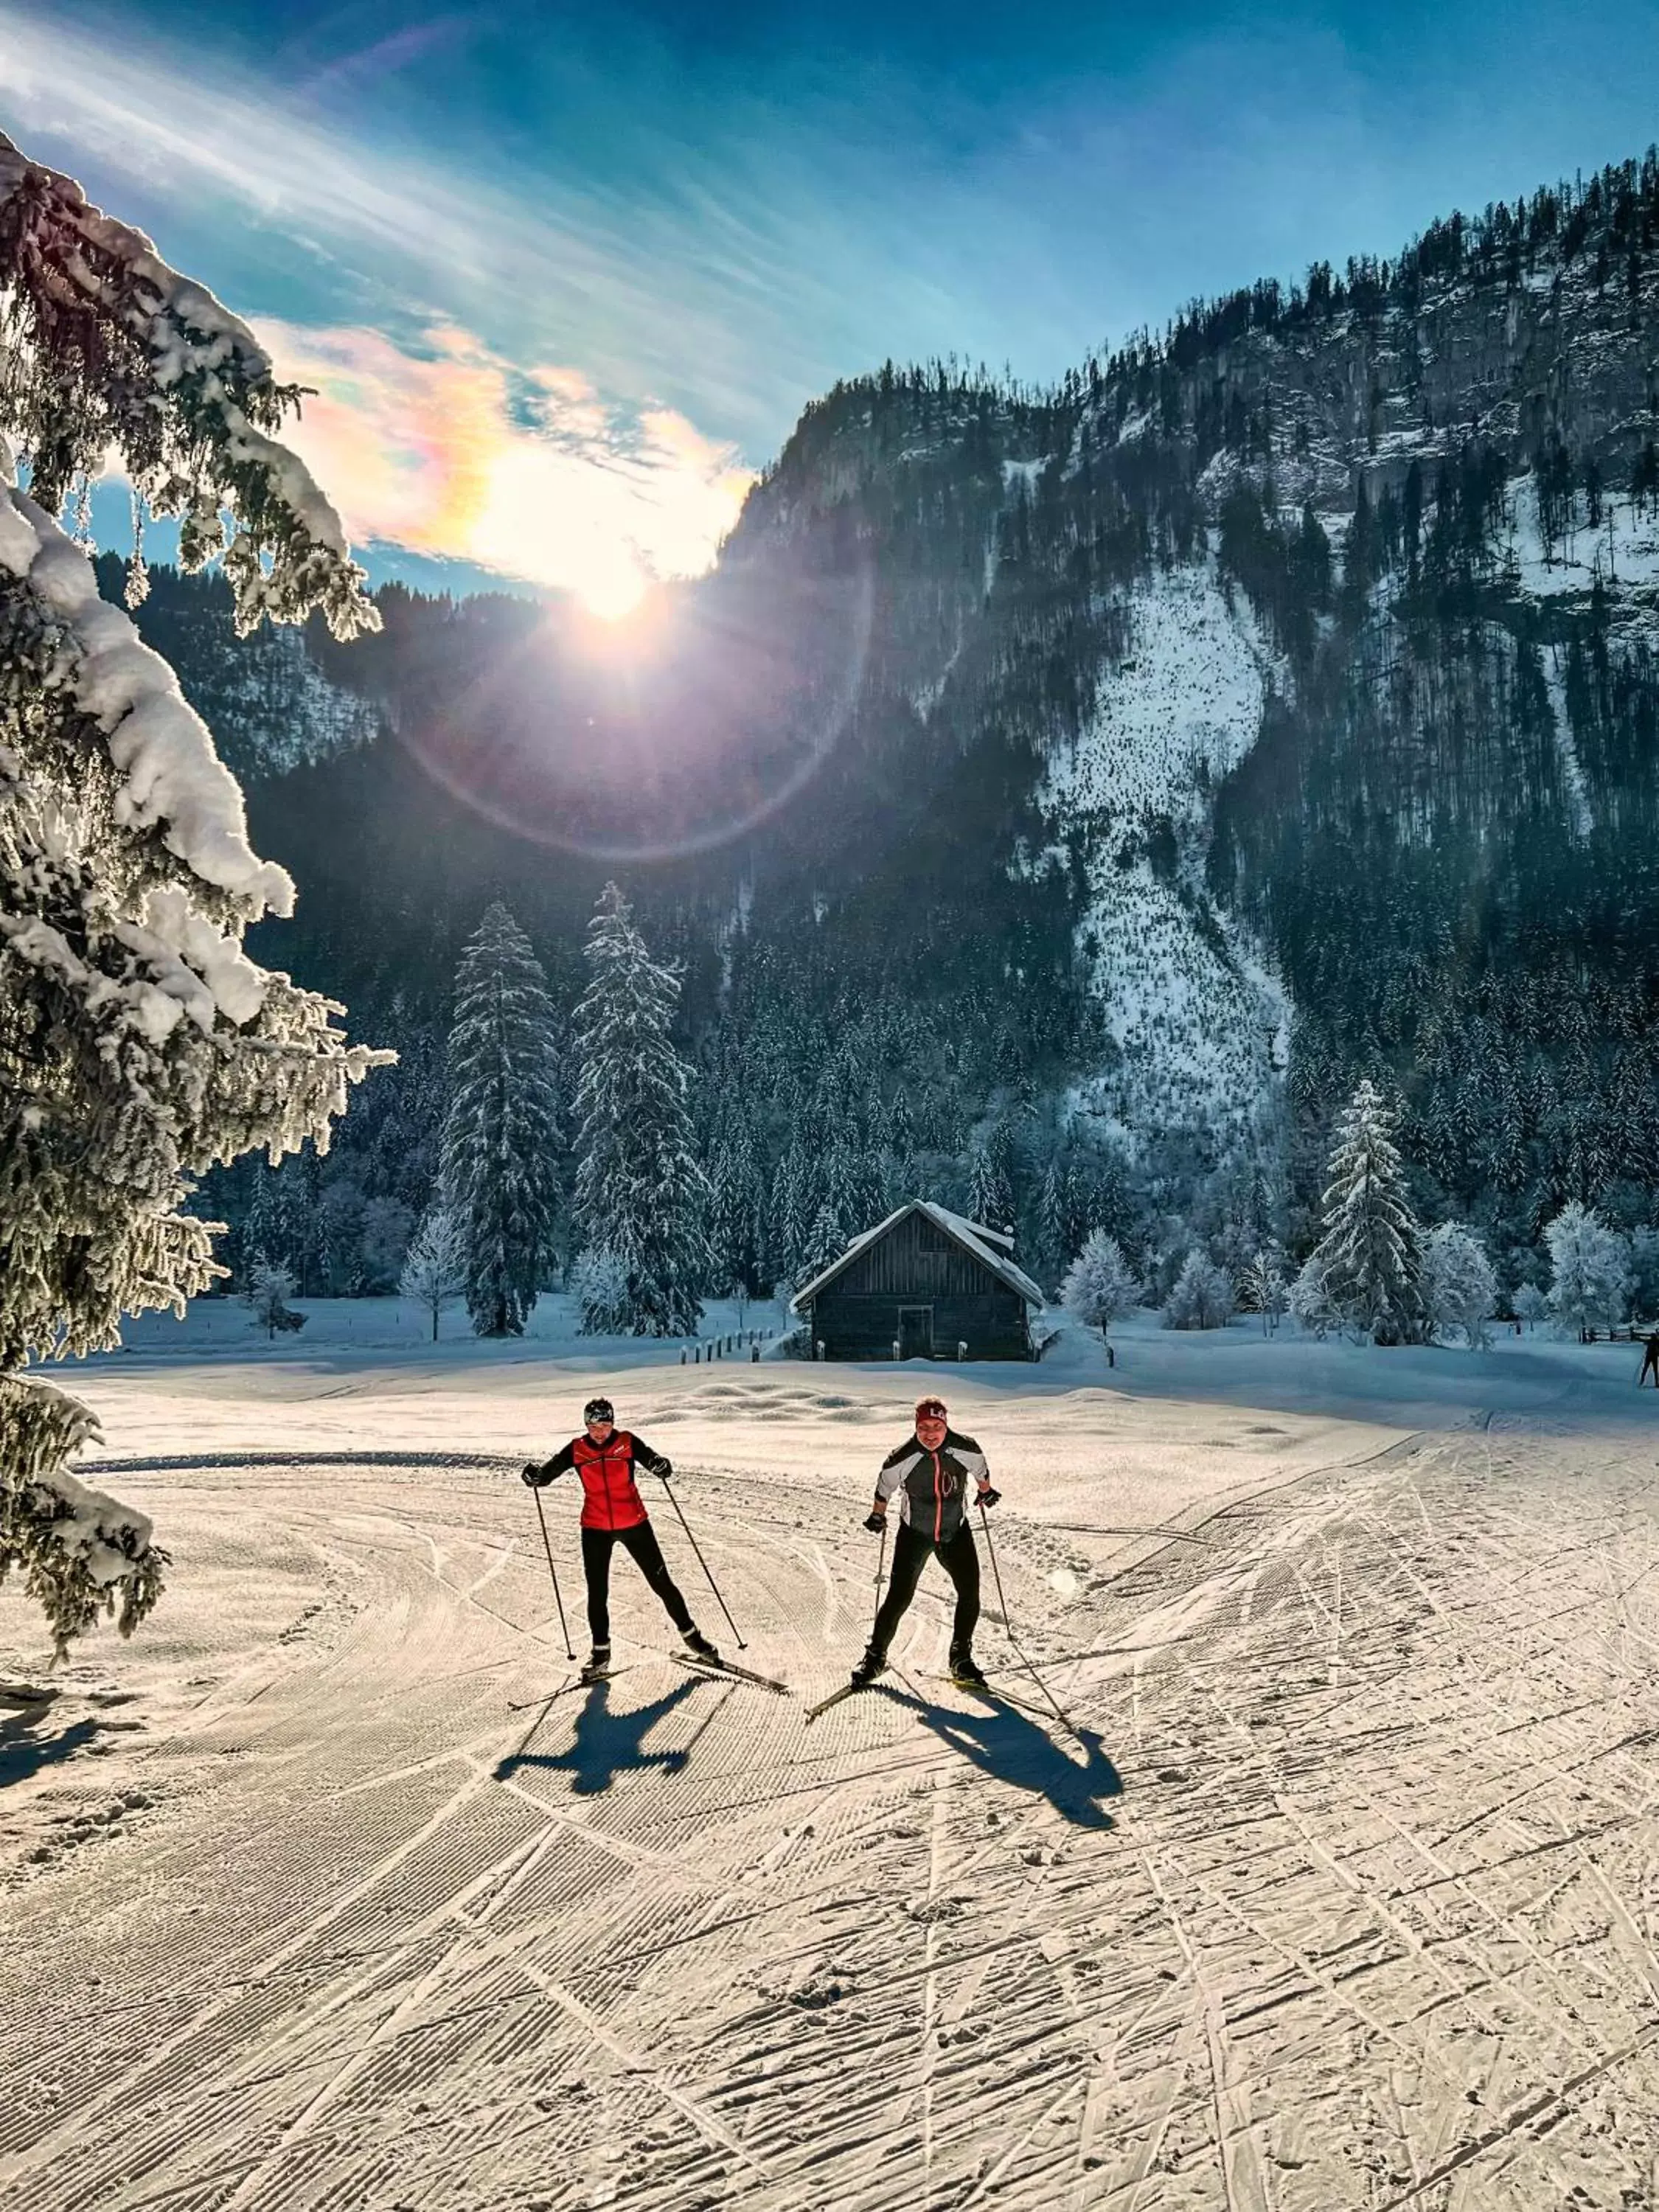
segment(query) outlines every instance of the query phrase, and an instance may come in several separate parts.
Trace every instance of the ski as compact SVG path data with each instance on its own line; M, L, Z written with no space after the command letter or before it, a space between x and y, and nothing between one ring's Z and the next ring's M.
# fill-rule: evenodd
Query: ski
M763 1688L781 1696L792 1696L793 1692L788 1685L724 1659L710 1661L691 1654L676 1651L666 1656L690 1671L712 1678L722 1676Z
M831 1707L853 1696L880 1686L878 1681L874 1680L866 1683L846 1683L807 1710L804 1717L805 1723L810 1723Z
M842 1681L842 1686L830 1693L830 1697L821 1697L816 1705L807 1705L807 1721L817 1721L820 1712L830 1712L830 1708L841 1703L842 1697L856 1697L866 1690L884 1690L890 1698L894 1685L879 1678L873 1681ZM900 1674L900 1681L907 1681L907 1678ZM891 1668L890 1672L898 1672L898 1668Z

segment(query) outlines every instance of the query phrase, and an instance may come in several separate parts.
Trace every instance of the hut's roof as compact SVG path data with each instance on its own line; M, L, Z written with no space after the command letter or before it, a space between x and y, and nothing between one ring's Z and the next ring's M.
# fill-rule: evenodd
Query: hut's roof
M911 1213L921 1212L1030 1305L1040 1308L1045 1302L1042 1290L1014 1264L1011 1255L1012 1238L1008 1233L974 1223L935 1202L912 1199L873 1227L852 1240L840 1257L793 1294L790 1310L796 1311L842 1273L857 1257Z

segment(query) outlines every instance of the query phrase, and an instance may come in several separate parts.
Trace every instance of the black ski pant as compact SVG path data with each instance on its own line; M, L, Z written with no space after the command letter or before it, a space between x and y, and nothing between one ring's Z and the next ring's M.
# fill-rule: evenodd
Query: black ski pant
M675 1627L683 1633L693 1627L693 1616L671 1575L652 1525L647 1521L620 1529L582 1528L580 1534L590 1632L596 1645L610 1644L609 1588L612 1552L618 1544L628 1552L666 1610Z
M894 1541L892 1567L888 1589L877 1613L871 1638L872 1650L884 1657L900 1620L913 1599L928 1557L937 1556L956 1588L956 1604L951 1640L953 1653L969 1650L980 1613L980 1573L976 1550L970 1528L964 1520L952 1536L939 1544L907 1522L899 1524Z

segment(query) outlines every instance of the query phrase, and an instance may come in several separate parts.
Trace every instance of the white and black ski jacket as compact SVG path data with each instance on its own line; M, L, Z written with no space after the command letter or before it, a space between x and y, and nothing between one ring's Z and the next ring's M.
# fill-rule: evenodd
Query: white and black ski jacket
M988 1486L988 1468L983 1454L974 1439L949 1428L938 1451L929 1451L914 1434L885 1458L876 1486L876 1499L882 1507L897 1492L900 1519L936 1544L950 1541L964 1525L973 1490Z

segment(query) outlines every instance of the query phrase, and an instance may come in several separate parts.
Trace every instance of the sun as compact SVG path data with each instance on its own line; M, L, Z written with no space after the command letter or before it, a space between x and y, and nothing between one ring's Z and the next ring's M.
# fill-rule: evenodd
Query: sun
M643 603L649 587L649 580L635 563L628 561L585 580L577 588L576 596L584 611L601 623L616 625L635 613Z

